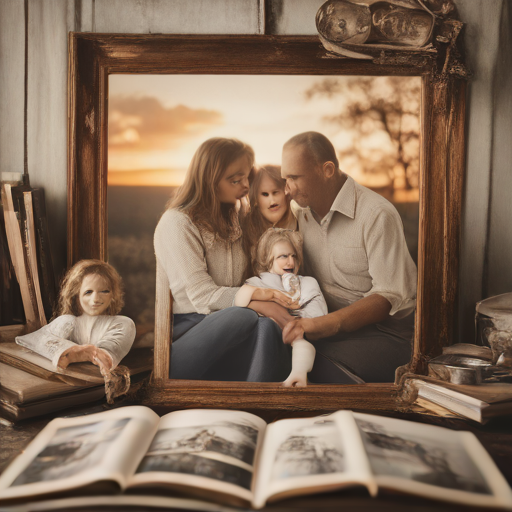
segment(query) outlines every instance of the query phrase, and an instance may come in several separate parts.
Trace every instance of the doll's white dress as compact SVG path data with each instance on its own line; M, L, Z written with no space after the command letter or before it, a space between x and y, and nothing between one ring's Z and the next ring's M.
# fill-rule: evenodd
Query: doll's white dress
M16 343L30 349L51 361L56 368L60 357L68 349L76 345L93 345L106 351L111 357L113 362L112 369L116 367L129 351L135 338L136 329L134 323L130 318L123 316L111 316L107 315L93 316L84 314L78 317L71 315L61 315L47 325L32 333L16 337Z

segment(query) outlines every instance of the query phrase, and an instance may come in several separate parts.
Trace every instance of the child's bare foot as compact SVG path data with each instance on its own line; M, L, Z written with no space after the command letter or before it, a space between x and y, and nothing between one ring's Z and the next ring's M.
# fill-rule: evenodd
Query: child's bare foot
M307 379L306 375L295 375L292 373L283 383L284 388L285 387L306 387L307 385Z

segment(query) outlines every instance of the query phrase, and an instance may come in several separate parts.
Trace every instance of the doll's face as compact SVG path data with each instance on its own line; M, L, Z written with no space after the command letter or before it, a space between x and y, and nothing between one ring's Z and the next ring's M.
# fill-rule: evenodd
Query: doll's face
M108 308L112 300L112 292L108 282L101 276L94 274L90 274L85 277L80 288L80 305L84 313L90 316L98 316L103 314Z
M260 183L257 198L258 208L265 219L273 225L277 224L287 212L289 206L285 194L284 187L280 188L275 182L274 180L267 175L264 175Z
M275 274L282 275L286 273L297 273L298 267L297 256L293 247L288 241L283 240L278 242L274 245L272 250L273 264L270 272Z

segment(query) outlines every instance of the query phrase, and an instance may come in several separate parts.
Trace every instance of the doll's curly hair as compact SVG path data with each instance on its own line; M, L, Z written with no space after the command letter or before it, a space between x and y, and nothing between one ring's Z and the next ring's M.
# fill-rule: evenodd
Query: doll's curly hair
M121 310L124 305L124 301L123 297L124 293L122 279L116 270L109 264L100 260L94 259L88 260L82 260L75 264L66 274L62 282L57 306L54 317L69 314L76 316L80 316L83 312L80 304L79 295L82 284L86 276L91 275L97 275L106 280L112 294L112 300L104 315L117 315Z
M294 230L271 227L265 231L258 241L255 257L253 263L254 269L258 275L264 272L268 272L272 267L274 259L272 253L274 247L276 243L283 241L289 242L293 248L296 254L298 267L302 267L303 257L303 237L299 232Z

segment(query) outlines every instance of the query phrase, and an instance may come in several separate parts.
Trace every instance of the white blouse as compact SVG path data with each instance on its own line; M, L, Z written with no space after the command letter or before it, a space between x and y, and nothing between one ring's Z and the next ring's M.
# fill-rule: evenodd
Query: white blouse
M210 232L195 225L187 214L177 209L168 209L162 216L155 230L154 243L157 265L157 279L167 279L174 300L173 313L179 314L196 312L202 314L208 314L231 306L235 295L242 283L247 260L243 250L241 235L234 241L227 241L220 239Z

